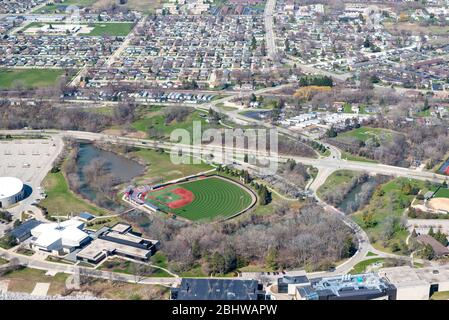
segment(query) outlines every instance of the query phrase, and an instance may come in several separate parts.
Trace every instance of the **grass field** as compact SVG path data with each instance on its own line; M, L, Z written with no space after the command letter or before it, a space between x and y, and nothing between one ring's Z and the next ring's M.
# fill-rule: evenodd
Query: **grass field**
M79 35L98 36L127 36L132 30L135 24L131 23L96 23L95 25L94 23L94 28L90 33L86 34L81 34Z
M435 193L433 197L436 198L449 198L449 189L447 188L445 188L441 187L441 189L440 187L436 193Z
M60 69L0 69L0 89L9 89L19 84L24 86L27 88L39 88L50 87L57 83L58 78L64 74L64 70Z
M391 140L393 136L393 132L383 129L377 128L363 127L355 129L339 134L336 139L338 140L347 139L356 139L360 141L366 142L368 139L373 138L377 140L384 139Z
M169 124L165 124L165 118L162 107L144 107L139 112L139 120L135 121L132 126L135 130L143 132L148 133L150 129L157 131L160 136L165 138L169 138L172 131L176 129L185 129L192 133L192 121L200 121L202 129L204 130L210 127L209 123L206 122L205 118L200 115L207 115L207 113L198 111L197 110L190 113L184 121L180 122L174 121Z
M65 284L68 274L58 273L54 276L45 276L46 271L34 269L26 267L22 269L15 271L10 272L2 276L2 280L10 280L8 290L14 292L20 292L31 293L33 290L37 282L50 283L50 287L48 293L50 295L61 294L65 288Z
M168 211L187 219L195 221L200 220L209 220L217 218L226 218L232 216L249 207L253 201L250 193L242 187L234 183L218 177L210 177L170 186L162 190L157 190L153 193L147 194L147 201L161 207L164 211ZM164 196L169 194L172 189L181 188L190 191L194 196L193 201L179 208L172 209L162 203ZM158 199L149 199L148 196Z
M94 28L88 33L81 33L75 34L81 36L98 36L96 37L105 36L127 36L132 30L134 26L134 23L126 22L101 22L97 23L88 24L89 26ZM30 28L41 27L49 23L35 22L31 22L20 31L25 31ZM52 23L52 25L59 25L64 23ZM81 24L86 26L87 24Z
M102 215L106 214L106 211L90 204L80 198L70 191L68 184L64 176L61 172L56 173L49 173L44 180L43 183L44 188L47 194L47 199L42 200L40 204L48 210L50 216L55 215L66 215L72 213L84 212L86 211L98 215Z
M65 0L63 3L55 4L54 3L46 5L33 11L33 13L41 14L42 13L47 13L45 14L54 13L64 13L67 7L72 6L76 6L82 8L89 7L93 5L97 0Z
M369 159L364 157L358 156L353 155L347 152L342 152L342 159L352 161L368 162L371 163L379 163L375 160Z
M366 272L368 267L371 265L384 262L386 260L383 258L373 258L371 259L365 260L358 263L351 269L349 273L352 274L360 274Z
M199 164L175 164L171 162L169 153L162 153L148 149L141 149L133 154L148 164L148 168L144 175L135 181L139 184L145 183L150 180L152 182L168 181L195 174L213 169L213 167L205 163Z

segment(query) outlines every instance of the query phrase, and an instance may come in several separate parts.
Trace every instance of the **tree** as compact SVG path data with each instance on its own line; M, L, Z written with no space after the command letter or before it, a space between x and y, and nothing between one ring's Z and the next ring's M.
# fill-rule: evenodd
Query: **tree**
M266 255L265 256L265 263L266 267L271 269L276 270L278 269L277 257L278 253L276 249L274 247L270 247L268 250Z
M434 233L433 227L430 227L429 232L428 230L428 235L432 237L436 236L435 235L435 231Z
M337 135L337 133L334 127L332 127L326 131L326 133L327 137L332 138L336 137Z
M435 253L432 247L428 244L426 244L422 252L422 257L428 260L432 260L435 256Z

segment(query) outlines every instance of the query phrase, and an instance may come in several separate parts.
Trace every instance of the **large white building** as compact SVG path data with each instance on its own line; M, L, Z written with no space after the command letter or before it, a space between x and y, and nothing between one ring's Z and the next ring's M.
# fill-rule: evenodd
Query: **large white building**
M58 223L43 223L31 230L32 240L32 244L35 249L55 253L69 253L87 243L90 239L89 235L83 231L84 227L84 222L76 219L69 220Z
M0 177L0 208L6 208L11 206L20 201L24 198L24 185L20 179L12 177Z

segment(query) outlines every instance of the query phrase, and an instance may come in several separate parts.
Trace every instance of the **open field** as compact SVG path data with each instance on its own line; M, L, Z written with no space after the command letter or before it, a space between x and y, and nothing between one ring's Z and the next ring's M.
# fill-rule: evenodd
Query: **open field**
M430 34L440 36L446 36L449 32L449 26L421 26L417 23L403 22L395 22L393 23L384 23L384 25L388 31L394 34L398 34L402 31L410 32L415 35L424 34Z
M163 152L163 153L148 149L141 149L133 154L148 164L148 168L144 175L135 181L139 184L144 184L147 180L150 183L173 180L213 169L213 167L205 163L197 164L173 164L170 159L170 154Z
M72 213L77 213L86 211L96 215L102 215L106 214L106 211L88 203L76 195L70 190L67 182L62 172L56 173L49 173L44 180L43 183L44 188L47 194L47 198L41 201L41 206L47 208L50 216L55 215L66 215Z
M74 33L75 35L84 36L126 36L130 33L134 26L134 23L124 22L102 22L100 23L92 23L88 24L84 23L75 25L83 27L78 33ZM51 24L47 23L37 22L32 22L25 26L21 31L26 32L33 32L31 33L40 32L45 32L39 29L43 27ZM65 23L51 23L52 26L63 25Z
M164 188L149 192L146 196L145 200L150 203L155 205L164 211L173 213L177 215L193 221L202 220L209 220L217 218L226 218L235 215L249 207L254 203L255 199L249 191L245 187L219 177L209 177L183 183L171 185Z
M100 265L100 270L110 271L127 274L134 275L137 273L142 276L151 277L173 277L165 271L160 269L129 261L130 260L125 260L118 258L112 258L103 262L101 266Z
M66 0L62 3L54 4L55 3L49 4L48 4L40 8L33 11L33 13L39 14L43 13L47 14L52 13L65 13L66 8L70 6L76 6L80 8L84 8L92 6L98 0Z
M196 110L189 114L184 121L178 122L175 120L168 124L166 124L165 119L163 112L163 108L159 107L149 107L140 109L139 119L132 124L133 128L138 131L144 132L148 134L150 130L152 131L160 137L169 138L172 131L176 129L185 129L190 132L192 132L192 121L200 121L202 130L204 130L210 127L210 123L206 122L206 118L201 116L207 116L207 113Z
M50 283L50 287L47 295L54 295L62 293L66 287L65 286L66 281L68 274L58 273L54 276L46 276L44 271L25 267L25 268L15 271L10 272L2 276L2 280L10 280L8 291L16 292L20 292L31 293L33 290L37 282Z
M132 10L135 10L140 11L146 13L151 13L155 12L156 9L160 7L163 1L159 0L128 0L128 1L125 6Z
M343 140L354 139L365 142L369 139L372 138L376 140L384 139L389 140L393 138L393 132L383 129L377 128L363 127L355 129L345 132L339 134L336 138L338 140Z
M39 88L50 87L56 84L58 78L64 74L64 70L58 69L0 69L0 89L10 89L16 86L23 86L27 88Z

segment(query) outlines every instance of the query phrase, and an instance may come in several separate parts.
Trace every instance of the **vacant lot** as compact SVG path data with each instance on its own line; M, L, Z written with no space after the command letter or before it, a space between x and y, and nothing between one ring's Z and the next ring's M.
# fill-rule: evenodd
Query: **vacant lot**
M50 87L56 84L58 78L64 74L64 70L58 69L0 69L0 89L10 89L15 87L38 88Z

